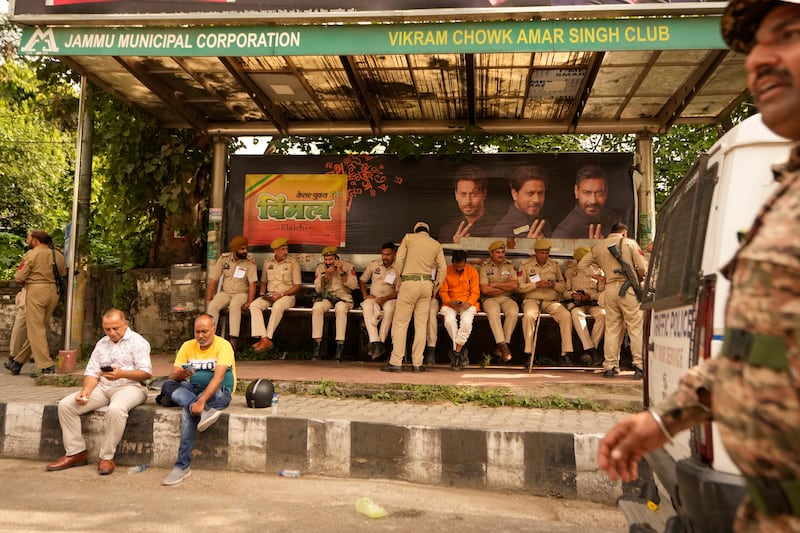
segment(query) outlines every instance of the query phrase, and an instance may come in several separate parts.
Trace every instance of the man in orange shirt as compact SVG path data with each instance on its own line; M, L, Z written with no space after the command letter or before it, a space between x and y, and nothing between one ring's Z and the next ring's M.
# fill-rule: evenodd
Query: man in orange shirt
M445 279L439 291L442 302L440 313L444 318L444 325L453 342L453 349L451 353L451 370L458 371L469 364L468 350L464 347L472 331L474 317L479 310L480 285L478 270L467 263L467 253L461 249L453 252L451 265L447 269Z

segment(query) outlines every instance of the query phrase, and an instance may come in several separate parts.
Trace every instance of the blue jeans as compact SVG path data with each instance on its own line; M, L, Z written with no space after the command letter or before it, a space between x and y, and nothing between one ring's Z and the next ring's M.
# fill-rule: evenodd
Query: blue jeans
M197 433L197 427L200 417L192 414L190 410L191 406L205 389L198 385L193 385L186 381L167 380L162 386L162 391L170 395L171 400L182 407L180 434L180 442L177 461L174 466L181 469L185 469L190 465L192 453ZM225 408L231 403L231 392L229 388L221 385L214 395L206 403L206 408L214 408L220 410Z

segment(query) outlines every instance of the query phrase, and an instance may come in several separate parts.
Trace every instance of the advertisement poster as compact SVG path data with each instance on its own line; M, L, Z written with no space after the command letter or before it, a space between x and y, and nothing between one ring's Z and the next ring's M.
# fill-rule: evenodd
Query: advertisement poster
M545 237L588 239L589 223L601 224L600 232L607 234L613 222L625 222L635 235L637 215L632 173L633 155L624 153L475 154L467 162L463 158L427 156L402 159L392 156L357 154L334 156L310 156L244 155L231 157L226 204L226 235L247 234L253 251L268 251L271 240L280 236L289 237L292 252L318 252L322 246L336 245L348 253L375 253L382 242L398 242L419 220L430 224L430 233L449 248L466 247L459 244L459 234L470 237L527 238L533 225L540 224ZM578 199L576 180L580 173L594 174L578 188L588 190L590 200ZM512 184L524 181L520 191L514 191ZM467 220L475 220L466 232Z
M244 232L248 237L250 246L266 246L278 235L286 237L292 242L300 242L311 245L345 245L347 212L346 208L347 176L340 174L246 174L245 179L244 212Z

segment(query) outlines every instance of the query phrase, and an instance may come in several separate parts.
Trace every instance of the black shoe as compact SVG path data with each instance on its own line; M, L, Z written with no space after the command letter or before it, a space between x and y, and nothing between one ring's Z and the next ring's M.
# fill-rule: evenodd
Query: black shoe
M413 366L412 371L415 373L421 373L426 371L425 367L423 366Z
M642 369L638 367L634 367L634 379L637 380L642 380L643 378L643 369Z
M591 366L594 360L592 354L593 348L588 350L587 350L580 356L579 361L581 366Z
M4 366L9 370L12 375L19 375L21 370L23 366L23 364L13 360L9 361L11 362L5 364Z
M436 350L434 346L427 346L424 353L424 364L427 366L431 366L435 365L435 352Z
M31 378L37 378L43 375L54 374L55 372L55 366L52 366L39 370L36 371L31 374Z
M461 371L461 363L462 353L452 350L450 353L450 360L451 362L450 369L454 371Z
M469 366L470 363L468 353L468 348L464 347L461 353L460 366L462 369L465 367Z
M378 353L378 348L379 342L370 342L369 348L367 352L371 359L371 360L375 360L379 358L380 356Z
M335 355L335 359L338 363L342 361L343 353L343 344L341 343L337 343Z
M598 367L602 367L604 360L604 354L599 353L595 347L587 351L592 358L591 366Z
M314 346L311 359L312 361L319 360L321 351L321 344L320 342L316 342Z
M390 364L386 364L382 366L381 367L381 371L398 373L402 371L402 370L401 366L394 365Z
M616 374L616 369L609 369L604 372L603 375L604 378L614 378Z

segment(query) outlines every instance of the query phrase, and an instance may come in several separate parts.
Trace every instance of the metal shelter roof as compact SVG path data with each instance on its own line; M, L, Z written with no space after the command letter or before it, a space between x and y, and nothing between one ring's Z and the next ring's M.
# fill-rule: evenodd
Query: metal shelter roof
M490 16L479 10L454 15L444 11L406 13L397 11L382 19L365 12L353 17L263 19L251 14L219 25L204 16L181 19L134 17L112 20L106 17L75 19L19 14L11 7L11 20L25 25L21 53L59 56L96 84L136 108L157 117L166 127L190 127L222 135L331 135L442 134L473 126L489 133L659 133L678 123L721 123L747 95L744 57L726 49L718 32L722 2L640 6L636 11L624 10L518 8Z

